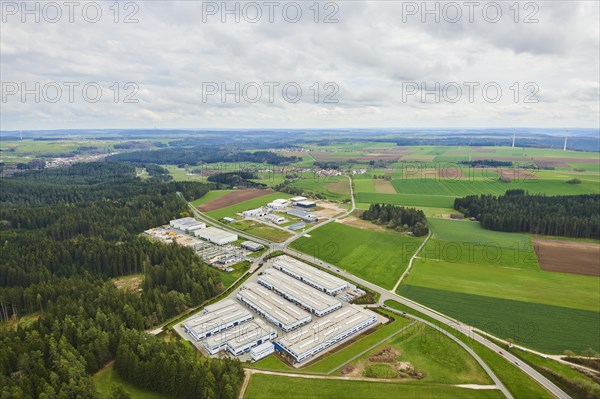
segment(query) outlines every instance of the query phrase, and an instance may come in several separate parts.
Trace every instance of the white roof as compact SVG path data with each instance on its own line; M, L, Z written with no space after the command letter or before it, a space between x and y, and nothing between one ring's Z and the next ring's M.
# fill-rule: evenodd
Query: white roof
M240 319L247 318L249 315L252 316L251 312L239 303L231 300L227 300L216 304L206 308L207 312L204 311L196 314L185 321L184 325L187 329L191 329L197 331L207 330L233 322Z
M205 237L209 237L215 239L228 239L232 237L237 237L237 235L233 233L228 232L224 230L213 227L208 227L206 228L196 232L196 236Z
M312 282L331 291L342 289L348 286L348 282L339 278L286 255L282 255L275 258L274 267L285 270L300 276L304 279Z
M282 205L287 203L289 201L285 199L276 199L271 202L274 204L278 204Z
M238 292L244 299L252 303L263 311L279 321L284 325L288 325L310 318L310 314L304 310L279 296L275 293L255 283L250 282L244 285Z
M206 345L209 347L215 347L221 344L226 343L234 349L241 347L249 343L254 342L260 339L270 339L271 329L266 324L259 319L254 319L254 320L241 324L232 329L226 330L206 338Z
M295 196L297 197L290 198L290 201L294 202L307 200L307 198L302 196Z
M373 312L356 307L358 306L349 305L320 318L313 323L288 335L279 341L298 356L303 353L307 352L326 341L338 336L375 316Z
M287 295L295 298L303 305L321 312L325 311L330 308L340 304L340 302L333 297L325 294L310 286L278 270L272 268L267 270L264 274L259 277L259 281L262 280L268 284L276 287Z

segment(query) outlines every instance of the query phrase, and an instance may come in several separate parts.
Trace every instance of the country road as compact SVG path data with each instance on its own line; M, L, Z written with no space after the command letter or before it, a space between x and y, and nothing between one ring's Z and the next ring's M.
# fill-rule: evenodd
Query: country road
M570 396L563 391L544 376L515 356L507 352L480 333L478 329L463 323L406 298L396 294L395 290L408 271L409 266L400 278L392 291L387 290L354 275L336 266L320 260L315 262L315 258L294 250L293 255L312 263L316 263L328 269L330 273L338 275L342 278L353 281L367 288L380 294L378 305L383 307L386 300L394 300L429 317L474 340L497 353L502 352L507 361L516 366L557 398L564 399L570 399ZM269 247L273 250L280 250L287 253L292 254L288 247L293 241L326 224L333 222L349 215L356 209L351 177L347 176L349 182L351 199L351 209L316 226L311 227L300 234L294 236L282 243L274 243L232 230L225 227L211 218L207 217L190 205L196 215L207 224L212 224L241 236L252 237L251 239ZM468 347L467 351L475 358L490 375L498 387L508 399L513 398L509 391L495 375L491 369ZM253 272L259 269L266 253L255 261L252 267ZM411 257L411 263L430 237L431 233ZM457 342L462 342L445 330L437 328ZM412 315L408 314L412 318L426 323L435 327L433 324Z

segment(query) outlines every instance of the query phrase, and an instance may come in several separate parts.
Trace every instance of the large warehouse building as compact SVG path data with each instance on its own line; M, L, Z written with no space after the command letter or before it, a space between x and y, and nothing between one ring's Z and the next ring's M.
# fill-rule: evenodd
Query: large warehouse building
M236 326L240 324L253 319L253 314L237 302L228 298L214 305L206 307L202 312L195 315L190 318L183 323L184 331L190 334L194 339L198 341Z
M170 221L170 226L172 227L189 233L197 230L206 228L206 224L198 221L191 217L186 217L184 218L176 219Z
M195 236L201 238L218 245L224 245L238 240L237 234L231 233L224 230L213 227L209 227L207 228L195 231Z
M271 340L276 338L277 334L275 330L267 325L258 318L252 321L238 326L232 329L224 331L207 338L203 344L208 353L214 355L220 351L227 350L234 356L238 356Z
M287 301L282 299L275 293L255 283L247 283L241 287L237 294L237 298L267 320L287 332L291 331L305 324L309 323L312 319L309 313L295 305Z
M341 302L330 296L326 295L319 291L278 270L271 268L259 277L258 283L271 290L277 293L286 299L294 303L299 305L320 317L332 312L342 307Z
M304 263L288 256L283 255L276 258L272 267L299 280L321 291L333 296L349 287L348 282L334 276Z
M306 360L320 352L359 332L364 330L377 322L376 316L373 312L351 305L338 310L320 319L310 326L311 328L303 329L299 331L292 336L283 338L275 343L275 349L290 357L294 363L298 363Z

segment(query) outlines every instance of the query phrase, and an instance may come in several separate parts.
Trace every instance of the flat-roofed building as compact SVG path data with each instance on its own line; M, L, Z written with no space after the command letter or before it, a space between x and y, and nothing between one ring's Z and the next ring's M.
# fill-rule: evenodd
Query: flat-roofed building
M293 231L296 231L304 229L306 226L307 225L303 222L299 222L288 226L288 230L289 229Z
M206 308L201 312L195 315L183 322L184 331L190 334L195 340L199 341L225 330L229 329L247 321L252 320L253 316L250 311L234 300L228 299Z
M312 320L311 316L308 312L293 304L283 299L273 292L263 287L256 283L250 283L243 285L237 293L237 298L267 320L287 332L291 331L303 325L308 323Z
M272 222L276 224L281 224L286 222L286 219L283 217L279 215L275 214L271 214L267 215L263 218L265 219Z
M299 201L295 203L296 206L304 208L312 208L316 206L316 202L308 200L302 200L304 201Z
M319 220L318 219L317 217L303 210L297 209L291 209L286 211L287 214L301 218L304 221L309 223L313 223Z
M289 335L275 343L275 349L287 354L295 363L304 361L312 357L318 353L364 330L377 323L377 317L373 312L351 305L338 309L338 310L316 321L309 326L301 329L294 333Z
M313 287L330 295L334 295L350 287L349 286L348 282L339 278L286 255L282 255L275 258L273 265L274 268L283 272Z
M237 234L231 233L224 230L213 227L209 227L204 229L198 230L195 233L196 236L218 245L225 245L225 244L237 241L238 237Z
M308 198L301 196L297 196L289 199L290 202L295 203L300 201L304 201L308 199Z
M264 249L264 245L251 241L245 241L240 244L242 248L247 249L254 252Z
M236 219L229 217L223 217L223 221L227 223L233 223L237 221Z
M274 209L278 210L283 209L288 205L288 201L284 199L276 199L270 203L269 202L266 206L272 209Z
M206 228L206 224L198 221L191 217L187 217L183 218L177 219L170 221L170 226L177 229L182 230L186 232L190 232Z
M314 314L321 317L342 307L341 302L332 297L321 292L276 269L271 268L264 272L258 279L258 283L271 290L277 293L289 301L299 305Z
M208 353L214 355L220 351L225 350L229 351L233 356L238 356L252 349L267 343L272 347L273 345L268 341L277 338L277 332L271 327L267 325L259 319L245 323L233 328L214 335L206 339L203 344Z
M262 207L260 208L253 209L247 210L242 212L242 215L248 217L262 217L268 215L270 212L270 210Z
M273 353L274 353L274 345L270 342L266 342L264 343L259 345L255 347L250 350L250 354L253 361L257 361Z

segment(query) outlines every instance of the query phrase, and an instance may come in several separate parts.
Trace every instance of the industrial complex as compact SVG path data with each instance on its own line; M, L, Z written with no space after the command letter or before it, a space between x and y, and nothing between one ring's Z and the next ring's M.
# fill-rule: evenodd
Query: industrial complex
M348 298L353 297L360 289L339 278L287 255L280 255L267 262L258 274L253 275L235 291L217 304L211 305L188 319L178 327L181 336L189 336L196 347L211 355L224 352L248 361L256 361L275 352L292 364L298 365L314 357L385 320L382 316L347 302Z

